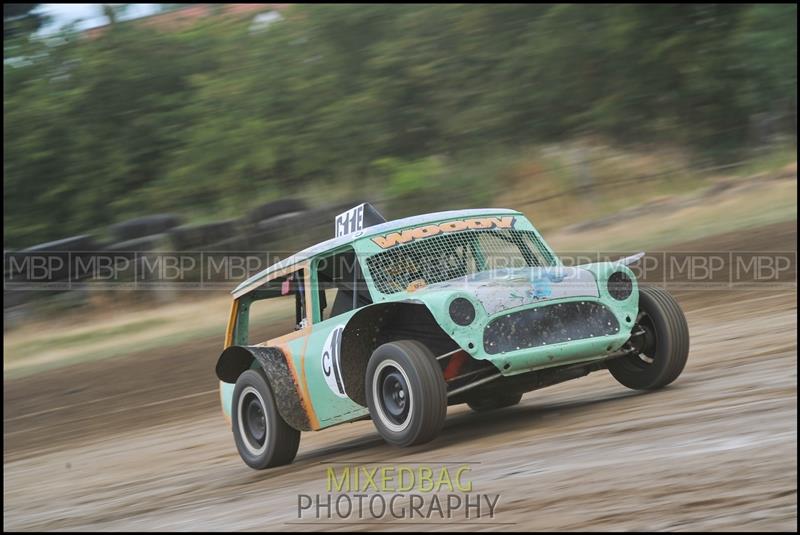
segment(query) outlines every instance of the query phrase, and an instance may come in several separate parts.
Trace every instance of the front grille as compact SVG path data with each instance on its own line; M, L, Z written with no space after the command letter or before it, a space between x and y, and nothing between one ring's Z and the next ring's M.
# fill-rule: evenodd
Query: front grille
M505 314L491 321L484 330L484 351L489 354L494 354L576 340L615 334L619 332L619 324L613 313L603 304L592 301L572 301L522 310Z

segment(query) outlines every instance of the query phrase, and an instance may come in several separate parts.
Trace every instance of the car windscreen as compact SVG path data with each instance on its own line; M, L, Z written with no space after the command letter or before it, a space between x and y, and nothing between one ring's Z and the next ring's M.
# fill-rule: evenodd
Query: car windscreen
M537 267L554 265L556 261L534 232L504 229L472 230L438 235L397 246L367 258L367 264L374 287L384 294L388 294L468 276L475 273L504 268Z

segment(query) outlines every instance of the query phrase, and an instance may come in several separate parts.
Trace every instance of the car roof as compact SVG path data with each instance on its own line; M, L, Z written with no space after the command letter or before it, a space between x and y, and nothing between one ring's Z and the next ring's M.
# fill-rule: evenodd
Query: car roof
M262 271L252 276L237 286L232 292L234 298L239 298L258 286L259 282L276 272L324 253L363 238L408 227L450 219L488 215L521 215L519 211L507 209L484 208L482 209L472 209L445 211L431 213L408 217L371 226L360 231L329 239L307 248L274 264Z

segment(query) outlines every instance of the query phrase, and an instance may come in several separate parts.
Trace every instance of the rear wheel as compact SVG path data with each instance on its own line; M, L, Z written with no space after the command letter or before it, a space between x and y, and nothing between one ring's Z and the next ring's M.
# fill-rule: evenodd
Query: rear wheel
M371 417L379 433L388 443L399 446L409 446L427 442L436 437L443 425L447 408L447 388L440 368L434 356L428 348L417 341L404 340L384 344L374 351L368 363L366 377L367 403Z
M278 413L270 386L262 371L258 370L248 370L241 374L236 382L233 397L232 426L235 442L240 455L247 465L255 469L263 469L292 463L299 446L300 432L289 426Z
M487 396L476 399L471 399L467 401L468 406L474 411L478 412L482 412L494 410L516 405L521 401L522 395L521 393L497 393L490 396Z
M615 359L610 362L608 368L613 377L626 387L638 390L649 390L661 388L673 382L681 373L687 361L689 348L689 335L688 326L683 312L673 297L667 292L659 288L643 287L639 289L639 311L631 336L630 343L635 350L633 354Z

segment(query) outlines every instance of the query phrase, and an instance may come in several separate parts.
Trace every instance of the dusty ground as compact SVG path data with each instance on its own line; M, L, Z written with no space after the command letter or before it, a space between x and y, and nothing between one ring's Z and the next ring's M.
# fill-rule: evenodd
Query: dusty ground
M649 530L653 529L792 530L797 528L797 317L795 288L773 291L682 291L677 295L687 313L693 340L688 368L674 385L656 393L636 394L621 387L605 372L526 395L519 406L490 414L476 414L463 407L451 407L443 435L429 445L399 451L382 443L370 422L359 422L316 433L304 433L295 464L266 472L252 472L239 459L219 409L213 366L221 343L218 338L198 340L157 354L147 352L112 360L87 363L4 382L4 529L123 530L320 529L307 518L297 520L297 494L325 494L325 469L335 462L409 463L415 465L470 462L474 492L500 495L496 517L478 519L471 529ZM796 221L676 246L676 250L796 250ZM341 530L408 527L404 524L377 525L365 522L324 528ZM451 521L439 529L459 527Z

